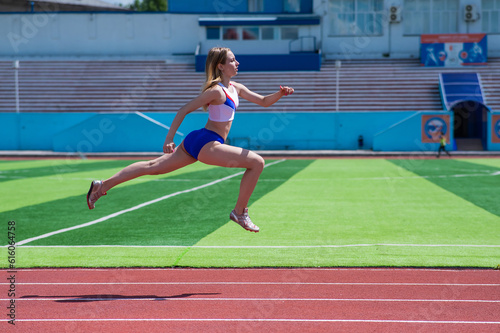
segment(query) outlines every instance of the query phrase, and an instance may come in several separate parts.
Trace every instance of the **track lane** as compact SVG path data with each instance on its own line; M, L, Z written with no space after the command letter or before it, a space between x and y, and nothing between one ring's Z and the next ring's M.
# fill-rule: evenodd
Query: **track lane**
M487 269L433 269L377 268L266 268L251 269L241 268L233 269L225 268L219 269L187 268L58 268L42 268L38 269L18 269L18 273L22 278L22 282L111 282L132 282L136 281L145 282L184 282L188 281L209 282L215 281L254 282L304 283L388 283L435 284L500 284L499 271Z
M270 331L275 332L328 332L341 330L354 331L429 331L438 332L461 331L488 332L500 330L500 321L496 318L500 310L500 272L491 270L376 269L354 269L31 269L17 271L17 329L42 332L65 331L74 333L87 331L132 332L196 331L217 332L229 331L242 332ZM3 305L7 298L2 298Z
M106 300L134 299L161 300L185 298L185 299L202 298L248 298L335 299L340 301L346 299L360 300L365 299L369 300L412 301L418 302L423 301L470 302L493 301L500 302L498 292L500 286L492 285L477 286L453 285L442 286L424 285L381 285L377 284L361 285L329 285L307 284L302 285L248 284L231 284L227 283L207 284L193 284L189 283L161 284L90 284L67 285L54 283L50 284L34 285L28 284L19 286L20 293L18 297L20 301L38 300L42 299L58 301L76 301L85 299Z
M46 323L18 322L17 327L17 332L38 332L42 333L63 332L73 333L88 332L116 332L139 333L149 332L153 333L176 332L210 332L214 333L233 332L249 333L262 332L275 332L298 333L311 332L320 333L343 332L429 332L438 333L461 332L488 333L494 332L498 326L486 324L447 324L421 323L373 322L362 322L358 321L348 322L315 322L241 321L216 321L212 320L196 321L180 321L152 322L139 320L135 322L97 322L93 321L85 322L50 322Z

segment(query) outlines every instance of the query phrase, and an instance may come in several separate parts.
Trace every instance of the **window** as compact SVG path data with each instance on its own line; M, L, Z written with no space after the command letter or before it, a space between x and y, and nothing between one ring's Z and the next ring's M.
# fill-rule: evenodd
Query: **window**
M284 12L289 13L299 13L300 11L300 0L285 0L284 3Z
M263 1L265 0L248 0L248 11L251 12L263 12L264 7L263 5Z
M281 33L281 39L285 40L288 39L298 39L298 28L286 26L282 27L276 26L248 26L244 27L232 26L225 27L215 26L206 26L206 39L211 40L276 40L280 38L280 31Z
M207 32L206 36L207 40L216 40L220 39L220 27L207 27Z
M242 34L243 40L258 40L259 38L259 27L243 27L242 30Z
M284 40L288 39L293 40L298 39L298 28L296 27L282 27L281 30L281 39Z
M411 35L437 33L458 33L458 28L459 0L404 0L404 34Z
M346 35L350 36L357 35L382 35L382 26L384 11L384 0L329 0L329 6L332 17L329 29L329 35Z
M261 28L262 36L262 40L272 40L277 39L275 31L276 31L274 27L263 27Z
M500 0L482 0L482 13L481 17L482 25L482 32L487 33L500 33Z
M223 30L223 40L238 40L239 38L238 30L237 27L224 27Z

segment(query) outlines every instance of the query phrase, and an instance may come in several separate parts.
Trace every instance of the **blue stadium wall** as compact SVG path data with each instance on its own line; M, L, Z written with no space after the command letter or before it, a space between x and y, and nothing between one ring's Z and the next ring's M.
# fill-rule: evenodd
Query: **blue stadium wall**
M168 1L168 11L171 13L206 13L215 14L238 14L242 13L247 14L249 13L249 7L248 0L228 1L198 1L195 6L191 1L180 0L176 1ZM262 11L258 14L269 14L286 13L283 1L269 0L264 0ZM299 13L312 13L313 9L313 0L300 0L300 9Z
M238 112L229 136L229 143L240 147L258 150L358 150L358 139L362 135L364 144L362 149L372 149L376 151L433 151L438 149L438 143L422 143L422 117L436 112L332 112L327 113L315 112L293 113L288 112L252 113ZM106 152L161 152L167 130L160 126L135 113L5 113L0 115L0 150L44 150L60 152L79 152L83 153ZM183 134L204 126L207 118L206 112L195 112L186 117L179 130ZM170 125L176 113L147 113L146 115L163 124ZM176 145L182 141L183 136L179 133L175 138ZM453 113L440 113L449 115L453 124Z

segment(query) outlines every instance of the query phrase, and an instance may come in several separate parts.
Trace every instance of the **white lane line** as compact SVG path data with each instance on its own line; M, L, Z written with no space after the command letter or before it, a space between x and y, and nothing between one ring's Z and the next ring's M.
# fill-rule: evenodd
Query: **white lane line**
M494 171L496 172L485 173L469 174L465 174L431 175L406 176L393 177L391 176L383 177L365 177L347 178L343 178L346 180L360 180L364 181L373 180L395 180L418 179L449 178L455 178L478 177L491 177L500 175L500 171Z
M452 268L413 268L397 267L391 268L381 267L347 267L343 268L331 267L316 267L318 268L304 267L293 268L279 267L251 268L191 268L187 267L183 268L172 268L168 267L164 268L144 267L119 268L115 267L90 267L86 268L76 267L62 267L60 268L48 267L46 268L18 268L18 271L25 272L74 272L78 271L87 272L115 272L119 271L136 272L150 271L165 272L216 271L236 271L240 272L243 270L247 272L264 271L274 271L281 272L286 271L315 272L319 271L326 272L344 272L349 271L372 272L398 272L402 271L409 272L423 272L444 273L448 274L453 273L461 275L468 273L475 273L484 272L484 268L460 268L456 269ZM1 268L0 271L8 271L8 268Z
M351 244L329 245L268 245L256 246L234 245L221 246L217 245L212 246L208 245L204 246L205 245L46 245L39 245L41 246L33 245L23 246L23 248L175 248L189 248L194 249L198 248L203 249L203 248L210 249L293 249L298 248L302 249L327 248L338 248L361 247L461 247L468 248L466 247L481 248L500 248L500 245L472 244L385 244L381 243L379 244Z
M364 286L362 285L371 286L465 286L469 287L473 286L488 287L498 287L500 284L463 283L391 283L349 282L269 282L231 282L227 281L201 282L187 282L179 281L177 282L20 282L15 285L47 285L51 286L68 285L77 285L81 286L90 285L308 285L339 286ZM0 285L9 285L9 282L2 282Z
M424 320L394 320L372 319L283 319L261 318L248 319L246 318L192 318L188 319L178 318L88 318L90 319L81 318L69 319L71 318L37 319L16 319L17 322L121 322L119 321L128 322L292 322L337 323L341 322L350 323L396 323L419 324L478 324L499 325L500 321L464 321L458 320L454 321ZM8 321L8 319L4 319L0 321Z
M361 181L394 180L421 179L444 178L453 178L476 177L483 177L500 176L500 170L495 172L480 174L464 174L442 175L428 176L424 175L418 176L407 176L393 177L389 176L385 177L359 177L347 178L349 177L341 178L311 178L297 179L299 178L289 180L293 182L314 182L337 181ZM93 180L93 178L77 177L66 177L63 175L73 173L72 171L67 173L62 173L57 176L45 176L44 179L52 180L59 180L64 179L65 181L70 180L74 180L78 181L83 180ZM130 181L199 181L204 179L198 179L194 180L188 179L175 179L162 178L158 179L146 179L148 180L136 179ZM288 181L288 179L272 178L263 178L258 180L261 182L279 182ZM20 176L0 175L0 178L5 179L24 179L31 178L33 177Z
M235 174L227 176L217 180L189 189L173 193L138 205L103 217L86 223L67 228L62 229L27 239L17 242L17 245L20 246L31 242L49 237L58 234L82 228L96 224L105 221L115 217L144 207L164 200L178 195L195 191L211 186L243 174L244 170ZM271 166L278 163L285 161L284 159L267 164L265 167Z
M500 303L500 300L480 300L440 299L358 299L322 298L220 298L214 297L210 298L206 297L202 298L198 297L144 297L140 296L134 297L76 297L72 296L51 298L46 296L36 297L25 296L25 297L16 298L16 301L55 301L74 302L107 301L158 301L162 300L175 301L209 301L213 302L224 301L259 301L280 302L284 301L315 302L319 301L322 302L433 302L456 303ZM0 299L0 301L8 301L11 299Z

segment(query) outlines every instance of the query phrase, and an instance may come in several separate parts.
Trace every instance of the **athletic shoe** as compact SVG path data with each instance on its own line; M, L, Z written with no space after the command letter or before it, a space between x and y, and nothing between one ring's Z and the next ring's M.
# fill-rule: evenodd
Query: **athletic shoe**
M248 208L245 208L243 214L240 215L236 214L235 210L233 210L230 214L230 219L235 222L237 223L245 229L254 232L259 232L259 227L253 224L248 214Z
M106 192L102 193L101 191L102 185L102 181L98 180L94 180L91 184L90 188L87 195L87 202L89 209L94 209L95 207L95 203L102 195L106 195L107 193Z

